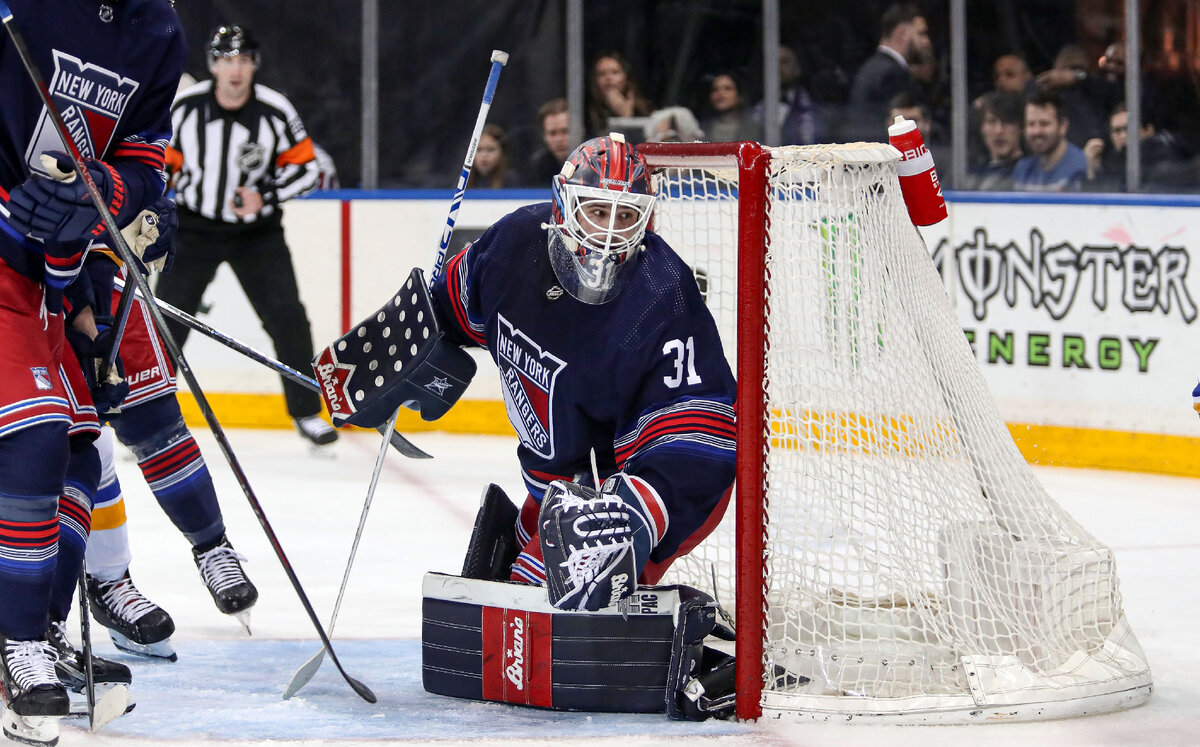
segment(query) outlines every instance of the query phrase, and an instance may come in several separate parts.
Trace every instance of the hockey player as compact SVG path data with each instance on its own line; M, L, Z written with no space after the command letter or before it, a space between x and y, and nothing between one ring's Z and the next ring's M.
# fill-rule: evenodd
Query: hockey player
M135 298L121 345L121 356L130 388L119 417L113 419L99 441L103 472L87 550L88 590L94 617L109 630L115 645L126 652L176 660L168 639L175 627L168 613L145 597L133 583L129 573L130 553L126 528L124 502L113 461L112 434L134 452L143 475L163 510L193 547L193 556L202 579L220 612L235 616L248 628L249 610L257 600L257 591L242 569L239 556L228 541L212 478L196 443L184 422L177 399L174 372L166 349L143 302ZM97 315L106 318L120 301L123 281L113 281L119 267L110 252L93 251L86 261L86 273L95 288ZM164 273L170 270L173 257L174 205L165 197L154 205L153 238L142 257ZM127 228L124 232L131 246L138 243L139 232Z
M65 349L62 291L78 273L89 242L103 234L98 212L66 160L41 156L66 150L9 38L0 35L0 269L0 335L5 353L0 374L0 601L0 672L7 705L3 719L5 733L26 739L56 739L56 718L66 714L70 703L55 668L58 656L50 638L50 620L65 620L79 575L99 473L99 459L93 444L99 426L82 368ZM187 54L179 19L166 0L90 3L38 0L8 0L13 17L69 126L85 164L118 223L125 224L163 193L163 152L170 133L169 106ZM89 337L97 332L83 313L75 326ZM88 365L107 354L102 342L86 354Z
M336 423L359 402L358 418L414 401L429 420L451 405L474 371L458 346L484 346L498 366L509 418L520 438L518 456L528 494L514 527L520 554L501 574L516 581L546 585L551 604L563 610L608 608L634 592L636 582L654 584L674 559L689 551L714 528L725 510L734 476L734 384L716 327L689 268L659 236L646 230L655 200L644 159L618 134L587 141L573 152L552 183L554 202L520 208L490 227L434 280L427 313L414 279L379 313L325 350L315 366ZM401 383L390 400L372 409L367 392L394 365ZM391 341L416 339L409 361L392 361L387 355L409 356ZM341 396L346 381L353 396Z

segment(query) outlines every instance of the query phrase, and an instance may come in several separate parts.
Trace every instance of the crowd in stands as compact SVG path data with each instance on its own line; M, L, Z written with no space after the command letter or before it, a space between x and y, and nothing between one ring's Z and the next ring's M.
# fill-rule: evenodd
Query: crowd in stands
M938 60L925 17L915 4L898 2L880 15L878 45L853 74L834 80L807 75L794 47L783 44L779 51L780 102L777 108L779 145L886 140L888 125L899 115L915 121L934 157L943 184L949 188L1003 191L1126 191L1127 104L1124 100L1124 44L1112 43L1098 60L1091 60L1079 44L1063 45L1049 70L1035 71L1021 53L998 54L993 63L992 88L971 101L966 184L952 183L949 68ZM595 56L588 72L584 136L591 137L619 129L633 141L764 141L766 104L747 90L744 74L755 62L748 58L743 68L709 71L699 76L690 109L686 102L656 102L644 92L628 60L619 52L609 50ZM492 127L479 147L472 187L545 186L575 144L570 142L568 102L561 98L547 101L537 113L543 144L532 156L508 158L502 129ZM1141 191L1190 192L1200 183L1197 151L1185 138L1166 130L1158 115L1158 95L1152 76L1145 76L1139 129Z

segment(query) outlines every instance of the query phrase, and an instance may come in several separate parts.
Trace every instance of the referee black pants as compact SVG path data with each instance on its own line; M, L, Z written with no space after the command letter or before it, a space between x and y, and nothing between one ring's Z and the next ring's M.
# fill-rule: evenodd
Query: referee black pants
M285 241L282 226L275 224L232 233L222 230L202 231L180 226L176 237L177 257L171 272L160 276L156 292L158 297L192 316L196 315L204 293L222 262L229 264L274 346L277 358L284 364L311 376L311 360L314 355L310 323L300 298L290 253ZM293 419L321 412L321 400L317 393L281 377L288 413ZM178 322L168 321L171 331L182 348L190 329Z

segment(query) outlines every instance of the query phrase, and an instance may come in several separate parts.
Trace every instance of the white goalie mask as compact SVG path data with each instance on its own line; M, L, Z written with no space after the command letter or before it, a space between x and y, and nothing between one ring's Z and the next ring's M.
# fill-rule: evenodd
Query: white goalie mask
M553 222L549 226L549 255L557 280L567 292L582 302L596 305L605 303L618 295L636 266L655 201L645 161L618 133L607 137L595 138L584 143L569 157L560 173L553 178Z

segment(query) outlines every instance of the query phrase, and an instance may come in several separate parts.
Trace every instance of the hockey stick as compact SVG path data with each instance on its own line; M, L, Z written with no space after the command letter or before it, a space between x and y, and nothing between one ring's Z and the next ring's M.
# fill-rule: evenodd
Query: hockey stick
M115 685L108 690L97 700L95 693L95 681L92 656L92 642L90 620L90 606L86 588L86 569L82 569L78 581L80 625L84 659L85 684L89 730L95 732L129 710L129 689L123 685Z
M382 441L358 524L342 580L328 626L328 632L332 636L354 562L359 544L387 452L387 443ZM315 674L324 660L326 650L324 647L297 670L283 692L283 699L287 700L307 684ZM393 429L400 411L397 409L387 423L387 429Z
M457 214L465 195L466 184L473 164L475 154L502 69L508 61L508 53L498 50L493 50L490 58L492 63L480 108L441 239L429 283L433 283L441 272L447 248L451 239ZM336 600L329 627L332 632L339 611L381 469L387 452L385 446L381 447L339 592ZM325 651L324 647L297 670L283 692L283 699L289 699L309 682L323 662ZM400 411L398 407L388 421L387 429L393 430Z
M457 214L462 202L477 148L492 101L501 71L508 61L508 53L498 50L493 50L491 56L491 68L469 146L452 201L430 278L430 284L441 274L446 252L455 225Z
M367 702L374 703L378 700L372 691L345 671L333 650L324 630L249 482L181 349L168 328L162 312L155 303L148 303L147 307L179 371L183 375L240 485L320 638L329 649L329 655L352 689ZM136 268L135 258L117 227L88 171L63 119L30 53L24 38L14 22L13 15L5 0L0 0L0 17L62 141L66 145L75 168L82 179L123 262L136 270L130 274L138 290L147 300L154 298L147 281Z
M167 316L245 356L272 369L294 382L314 392L319 392L319 386L316 380L210 326L166 302L156 298L155 302ZM409 441L394 429L389 436L390 445L404 456L417 459L427 459L432 457ZM382 425L375 429L382 434L386 433Z

